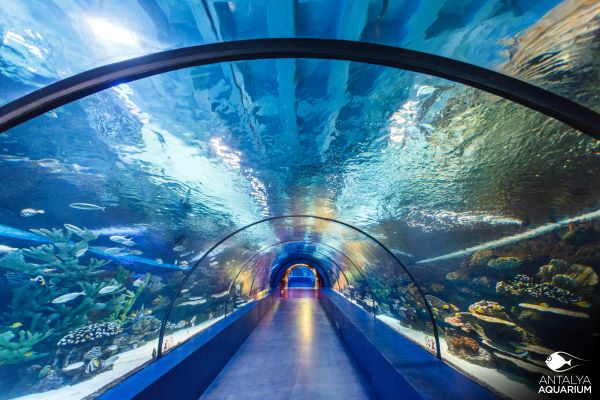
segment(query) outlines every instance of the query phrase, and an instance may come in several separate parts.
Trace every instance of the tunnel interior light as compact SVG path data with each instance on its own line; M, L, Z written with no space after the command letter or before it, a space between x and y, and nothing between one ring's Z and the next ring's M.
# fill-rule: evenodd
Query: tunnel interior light
M137 47L138 43L138 39L135 34L127 29L112 22L104 18L96 18L90 17L85 19L96 38L101 42L105 44L114 44L128 46Z

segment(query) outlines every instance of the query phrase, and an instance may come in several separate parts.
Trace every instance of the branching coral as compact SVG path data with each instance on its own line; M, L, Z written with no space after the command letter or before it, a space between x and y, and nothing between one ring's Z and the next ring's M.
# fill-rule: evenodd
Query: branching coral
M127 290L123 293L117 298L111 302L109 307L114 310L110 315L110 319L122 324L126 321L129 312L135 303L136 300L141 294L149 283L151 275L147 273L143 282L139 286L135 292Z
M11 300L2 318L9 323L18 321L31 332L46 332L43 337L53 336L56 340L75 328L83 326L98 319L110 318L121 324L148 283L150 278L148 273L145 281L133 292L123 288L130 279L130 273L121 268L113 279L105 268L110 262L87 257L89 242L97 237L89 231L68 225L66 230L52 229L32 230L37 234L46 237L51 242L39 246L13 251L0 258L0 270L6 270L11 274L19 274L21 283L11 287ZM107 313L91 313L103 309L107 309ZM22 357L10 356L18 360L27 360ZM101 292L104 288L115 286L108 291ZM9 331L4 339L13 340L9 337ZM29 352L25 349L20 354ZM32 339L39 338L33 335Z
M51 333L50 331L43 333L33 333L21 330L18 335L11 331L6 331L0 334L0 365L4 365L17 364L26 361L30 361L47 355L47 353L37 353L32 350L35 345L48 337Z

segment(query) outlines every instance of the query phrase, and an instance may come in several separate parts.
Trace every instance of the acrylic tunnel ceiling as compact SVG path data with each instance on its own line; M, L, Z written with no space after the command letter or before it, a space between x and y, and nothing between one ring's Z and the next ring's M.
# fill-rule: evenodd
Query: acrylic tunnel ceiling
M267 288L270 271L290 258L303 257L325 267L332 286L368 308L380 306L382 315L397 311L417 329L417 320L429 321L424 303L444 329L459 308L465 312L475 301L518 291L524 285L537 294L535 300L586 320L597 318L600 217L600 142L541 112L472 87L430 75L355 61L288 58L222 62L179 69L120 84L61 106L0 134L0 284L8 290L0 290L0 366L47 358L56 345L83 326L118 322L116 331L138 326L144 312L128 314L139 288L147 290L135 307L163 316L171 297L178 293L165 333L169 335L200 317L211 322L218 312L192 309L222 299L238 306ZM2 1L0 7L0 104L4 105L40 88L91 69L135 57L193 45L261 38L330 38L382 44L448 57L517 78L596 111L600 110L600 3L596 1L475 0L435 1L138 1L108 2L50 1ZM8 356L2 354L2 337L10 344L19 330L40 334L34 344ZM408 299L399 287L411 281L394 256L419 278L428 301ZM69 311L60 304L79 301L80 312L62 326L50 318L45 325L39 319ZM202 256L228 234L260 220L289 215L309 215L327 218L293 217L270 220L243 230ZM78 268L70 275L61 269L67 258L90 268L89 275ZM561 265L553 276L539 275L551 261ZM558 339L542 335L535 343L553 347ZM503 309L533 303L525 294L521 302L499 305ZM101 287L84 286L100 276L106 279ZM183 282L183 274L200 259L197 269ZM247 298L229 298L238 285ZM94 296L114 296L111 301L86 301ZM552 331L522 322L529 331ZM154 328L140 337L157 339ZM434 335L426 321L419 329ZM364 283L365 293L349 293ZM49 304L40 314L28 310ZM385 285L395 276L397 287Z

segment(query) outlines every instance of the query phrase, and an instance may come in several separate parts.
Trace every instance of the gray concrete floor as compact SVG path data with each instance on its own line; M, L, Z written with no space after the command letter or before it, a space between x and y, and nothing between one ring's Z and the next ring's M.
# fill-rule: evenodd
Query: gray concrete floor
M294 295L289 298L281 299L275 309L264 317L246 341L200 399L206 400L239 399L245 400L256 399L264 400L303 399L372 399L370 389L344 348L340 340L316 298L298 296L299 292L293 291Z

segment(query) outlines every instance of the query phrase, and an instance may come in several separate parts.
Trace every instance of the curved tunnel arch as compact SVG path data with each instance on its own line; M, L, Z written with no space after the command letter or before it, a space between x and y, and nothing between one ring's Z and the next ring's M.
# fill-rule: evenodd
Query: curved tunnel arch
M335 260L332 259L327 255L323 253L320 254L322 254L329 259L333 266L334 264L338 270L342 275L347 284L349 283L349 281L344 271ZM253 278L251 286L251 289L254 282L254 278ZM335 283L338 283L338 289L339 287L339 281ZM276 243L275 245L282 244L280 243ZM258 273L254 276L256 277L258 274Z
M334 251L349 261L352 266L357 272L360 275L364 278L364 274L352 259L344 252L326 243L313 241L289 240L287 241L280 241L264 247L257 252L250 258L244 262L230 285L230 291L238 277L246 268L246 267L254 258L276 246L285 245L289 243L306 243L317 246L324 246ZM343 269L339 267L339 265L326 254L315 251L318 254L322 254L338 267L339 272L343 275L348 284L349 281ZM373 290L368 286L369 291L373 297Z
M224 237L207 250L186 273L178 285L166 309L159 333L157 356L161 358L166 326L172 309L176 299L194 271L210 254L229 239L246 230L254 226L273 221L291 218L310 218L334 223L352 230L364 236L373 242L393 259L407 275L414 285L426 309L432 324L436 350L436 356L441 360L441 355L438 330L436 321L431 307L422 289L410 271L394 253L390 250L380 241L368 233L348 223L331 218L312 215L304 215L286 215L270 217L251 223L232 232Z
M311 58L355 61L424 73L464 84L505 98L556 119L600 140L600 114L571 100L515 78L484 68L460 61L423 52L396 47L353 41L330 39L282 38L278 39L258 39L226 42L175 49L123 61L90 70L59 81L20 98L0 108L0 133L28 120L61 106L119 84L179 69L222 62L276 58Z

